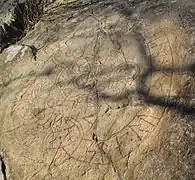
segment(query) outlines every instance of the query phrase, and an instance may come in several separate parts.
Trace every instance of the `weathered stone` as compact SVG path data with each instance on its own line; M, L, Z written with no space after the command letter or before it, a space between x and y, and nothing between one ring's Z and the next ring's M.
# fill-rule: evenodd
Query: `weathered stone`
M194 1L178 0L174 1L164 0L140 0L136 1L122 0L95 0L90 2L86 1L78 1L66 4L64 0L60 6L58 1L49 4L41 19L32 30L27 33L25 37L20 40L19 45L10 45L0 56L0 151L5 154L3 161L5 162L7 178L12 180L53 180L153 180L186 180L194 179L195 117L195 95L194 56L193 46L195 42L193 20L189 18L194 16L192 12ZM36 58L31 55L35 46Z

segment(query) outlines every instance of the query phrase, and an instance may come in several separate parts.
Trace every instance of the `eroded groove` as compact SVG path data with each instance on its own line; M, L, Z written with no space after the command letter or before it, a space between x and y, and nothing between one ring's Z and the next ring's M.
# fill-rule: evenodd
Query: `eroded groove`
M3 155L0 154L0 169L3 176L3 180L7 180L6 166L6 164L5 164Z

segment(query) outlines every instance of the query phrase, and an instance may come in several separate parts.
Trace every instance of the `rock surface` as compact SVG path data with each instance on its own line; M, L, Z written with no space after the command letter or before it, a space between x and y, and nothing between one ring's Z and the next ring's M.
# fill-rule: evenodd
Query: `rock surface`
M195 160L195 105L194 46L195 42L194 31L194 2L178 0L172 1L165 0L157 1L141 0L137 1L119 0L95 0L93 1L77 1L59 6L59 1L49 4L39 22L16 45L12 45L5 49L0 56L0 151L4 154L3 161L6 167L6 178L12 180L105 180L189 180L195 178L194 164ZM36 60L34 56L32 47L36 47Z

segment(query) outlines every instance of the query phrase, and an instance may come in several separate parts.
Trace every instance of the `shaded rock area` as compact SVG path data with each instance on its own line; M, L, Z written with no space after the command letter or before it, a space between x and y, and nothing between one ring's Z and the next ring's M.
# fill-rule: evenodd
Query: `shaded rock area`
M61 1L48 1L39 20L16 44L8 46L0 55L0 178L14 180L155 180L193 180L195 176L195 54L194 18L195 3L191 0L136 0L91 0Z
M10 45L15 43L20 40L20 39L26 35L27 29L29 30L34 27L35 23L37 23L41 16L43 12L44 2L46 1L40 0L7 0L9 1L4 1L0 3L1 7L0 12L1 16L0 37L0 52L1 52Z

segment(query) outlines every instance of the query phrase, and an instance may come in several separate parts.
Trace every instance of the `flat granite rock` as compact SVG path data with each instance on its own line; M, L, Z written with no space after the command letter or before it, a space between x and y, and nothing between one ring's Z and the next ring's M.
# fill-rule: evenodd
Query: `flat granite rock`
M192 180L195 176L194 166L195 156L195 67L194 49L195 41L193 21L195 17L193 11L195 7L193 0L138 0L134 1L124 0L107 0L77 1L67 4L63 1L58 0L48 5L38 23L17 43L6 48L0 55L0 180L140 180ZM36 59L32 58L30 47L36 47Z

